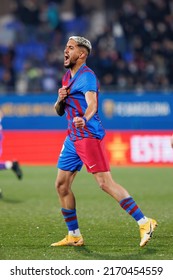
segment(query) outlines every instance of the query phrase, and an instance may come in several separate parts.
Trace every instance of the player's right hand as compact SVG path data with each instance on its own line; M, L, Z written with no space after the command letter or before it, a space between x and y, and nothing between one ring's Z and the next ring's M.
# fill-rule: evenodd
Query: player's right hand
M68 94L66 85L65 87L64 85L61 89L60 87L58 91L59 101L64 100L67 96Z

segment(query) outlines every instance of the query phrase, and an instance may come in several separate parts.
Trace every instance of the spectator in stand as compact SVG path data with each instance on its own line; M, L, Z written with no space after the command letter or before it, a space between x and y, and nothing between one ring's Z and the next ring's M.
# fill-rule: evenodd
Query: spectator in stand
M38 5L38 1L36 0L24 0L22 1L18 0L17 3L17 5L15 13L18 19L26 26L30 26L37 27L39 24L40 23L39 18L39 13L40 13Z
M129 89L141 92L155 90L163 90L165 91L173 89L173 77L172 73L173 67L173 0L141 0L137 2L128 0L106 1L102 1L102 6L96 6L96 3L87 3L83 0L74 0L72 10L75 18L74 20L75 24L73 30L76 33L85 37L85 33L92 43L94 50L91 56L88 60L88 65L97 72L101 84L103 89L125 90ZM68 36L69 31L64 28L63 17L61 11L61 7L66 4L61 0L44 0L40 1L32 0L14 0L18 4L14 14L23 28L22 32L17 32L16 43L24 42L24 43L36 41L46 44L46 54L42 61L47 59L52 52L56 53L57 61L54 75L60 80L60 73L64 74L61 67L62 59L59 54L61 52L64 41ZM18 78L24 69L26 62L30 64L32 69L33 61L31 56L21 57L17 57L18 53L14 53L13 73L12 68L6 67L0 61L0 87L8 92L10 88L13 90ZM50 81L50 71L45 71L44 63L37 63L37 73L44 73L44 82ZM43 75L39 75L37 80L39 85L43 85L42 81ZM87 27L83 28L82 23L87 21ZM30 88L34 93L34 86ZM78 28L79 32L76 32L75 28ZM77 24L81 21L81 25ZM35 70L35 62L33 67ZM46 77L48 74L48 81Z
M0 79L1 91L8 92L13 92L15 89L15 85L16 75L13 63L15 54L13 48L8 48L10 49L5 49L7 50L3 53L0 53L0 64L1 72Z
M37 35L39 24L40 26L40 8L37 0L18 0L17 3L16 9L15 9L14 13L16 17L23 25L23 32L18 34L18 40L24 41L35 40L37 39L38 33Z

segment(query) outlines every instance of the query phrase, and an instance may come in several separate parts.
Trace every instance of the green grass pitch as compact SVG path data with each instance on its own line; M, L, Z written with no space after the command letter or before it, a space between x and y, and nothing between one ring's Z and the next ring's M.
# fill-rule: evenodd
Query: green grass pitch
M76 196L77 204L77 211L80 229L85 239L85 246L81 247L63 247L51 248L50 244L64 238L67 232L66 227L60 212L60 207L54 186L54 182L57 170L55 166L23 166L24 178L20 182L11 171L0 171L0 187L4 195L0 200L0 260L7 260L117 260L168 260L173 259L172 243L173 237L172 201L173 193L173 188L172 181L173 173L172 168L161 168L124 167L112 168L112 172L114 179L125 187L134 198L146 216L154 217L159 224L150 242L143 248L139 248L139 233L138 226L132 218L109 196L98 187L95 180L92 175L88 174L84 168L76 177L73 186L73 190Z

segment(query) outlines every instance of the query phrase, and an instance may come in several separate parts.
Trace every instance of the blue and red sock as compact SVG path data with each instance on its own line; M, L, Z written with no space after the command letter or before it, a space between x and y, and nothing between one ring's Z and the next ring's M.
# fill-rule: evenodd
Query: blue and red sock
M62 208L61 211L67 226L69 231L76 231L74 230L78 229L78 222L76 213L76 209L68 209Z
M129 198L126 198L120 201L119 203L122 208L138 222L140 219L144 219L145 217L144 215L136 203L133 199L132 197L127 197Z

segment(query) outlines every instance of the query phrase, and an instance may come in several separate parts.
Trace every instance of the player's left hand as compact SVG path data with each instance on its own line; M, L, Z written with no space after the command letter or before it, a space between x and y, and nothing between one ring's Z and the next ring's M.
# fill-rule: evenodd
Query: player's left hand
M85 124L85 120L81 117L74 117L73 120L73 122L76 128L84 128Z

